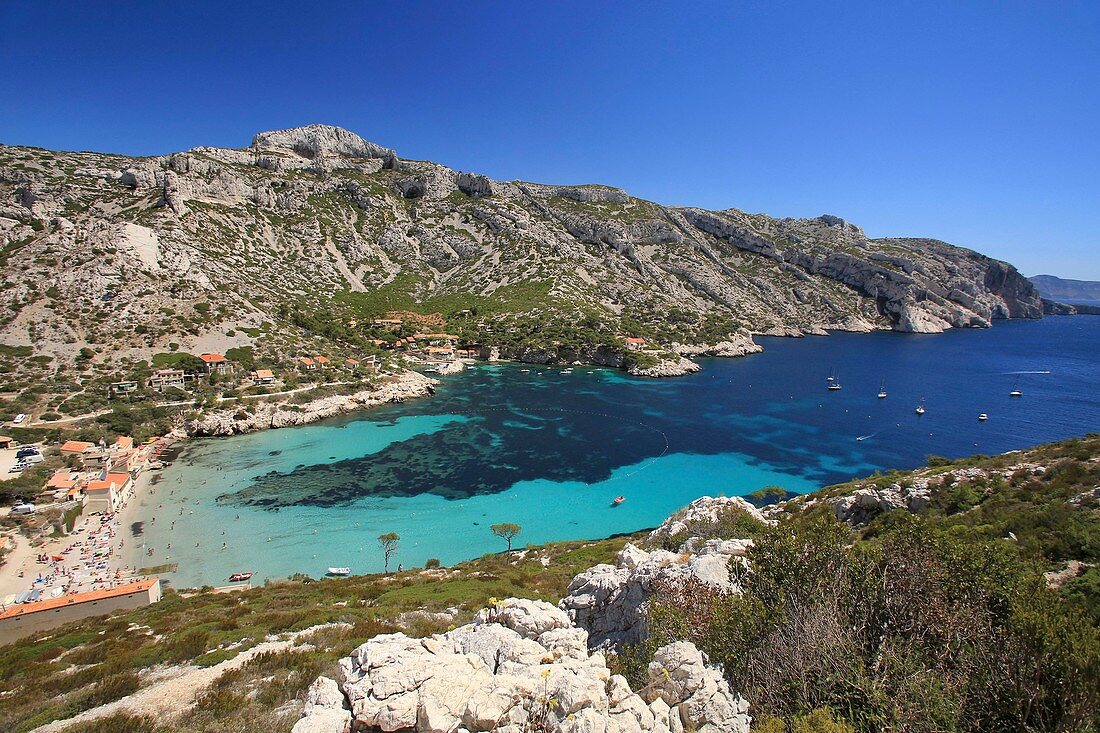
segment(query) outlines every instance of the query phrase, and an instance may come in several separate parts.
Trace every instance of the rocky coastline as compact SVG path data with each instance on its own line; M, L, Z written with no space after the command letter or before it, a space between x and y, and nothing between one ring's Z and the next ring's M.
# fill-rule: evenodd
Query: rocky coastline
M433 395L437 381L413 371L406 371L394 379L348 395L334 395L299 404L265 402L211 411L195 419L185 420L182 427L184 434L190 437L204 437L225 436L254 432L261 430L303 425L361 409Z

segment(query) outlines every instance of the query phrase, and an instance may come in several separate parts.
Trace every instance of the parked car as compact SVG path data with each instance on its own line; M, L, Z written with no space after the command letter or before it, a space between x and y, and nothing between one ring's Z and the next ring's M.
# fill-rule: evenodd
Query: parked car
M23 413L18 413L12 422L15 424L19 424L26 420L27 415Z
M36 512L36 506L31 503L15 504L11 510L11 514L30 514Z
M42 455L36 452L22 456L17 456L17 462L33 465L41 462L45 459Z
M28 469L32 467L30 463L20 462L15 464L9 469L9 473L18 473Z
M16 455L17 460L28 456L37 455L41 455L40 450L35 446L25 446L18 449Z

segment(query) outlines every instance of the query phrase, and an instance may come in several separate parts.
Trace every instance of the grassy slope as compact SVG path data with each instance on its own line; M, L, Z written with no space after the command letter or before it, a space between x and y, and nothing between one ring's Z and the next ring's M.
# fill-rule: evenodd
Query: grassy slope
M187 598L171 593L159 604L110 618L69 625L40 639L0 649L0 730L22 731L122 696L148 683L147 667L165 663L214 664L260 641L267 634L299 630L327 622L347 622L351 627L327 629L315 635L316 650L265 655L220 679L197 708L172 725L174 731L289 729L297 713L293 704L316 675L331 670L337 660L371 635L402 626L408 633L427 634L464 621L491 597L523 596L557 600L575 573L597 563L610 561L627 537L586 543L561 543L532 550L523 558L494 554L439 572L409 571L392 577L372 576L314 582L291 581L232 595L202 594ZM1068 560L1100 562L1100 513L1095 500L1076 506L1068 500L1100 484L1100 435L1010 454L953 461L932 460L930 468L870 477L831 487L788 504L793 513L831 514L829 499L862 487L933 479L932 502L923 520L968 542L998 541L1014 532L1019 555L1037 571L1059 568ZM1089 614L1094 625L1100 625L1100 580L1093 566L1061 587L1062 599ZM992 472L1023 463L1043 465L1045 472L1017 471L1006 479L946 480L959 469L978 467ZM886 513L853 533L852 540L873 543L895 519ZM453 606L461 608L452 621L399 618L403 612L421 609L437 611ZM120 717L83 730L142 730L143 723Z

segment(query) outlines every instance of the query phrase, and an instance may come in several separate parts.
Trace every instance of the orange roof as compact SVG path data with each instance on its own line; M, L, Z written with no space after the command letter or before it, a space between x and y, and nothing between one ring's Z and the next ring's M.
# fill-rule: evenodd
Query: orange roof
M274 376L273 371L269 369L260 369L255 372L257 378L273 378Z
M216 363L226 361L226 357L224 355L216 353L205 353L201 354L199 358L206 363Z
M319 355L314 357L314 359L316 362L321 364L328 363L329 359L328 358L324 356Z
M457 339L459 336L443 333L417 333L419 334L414 334L412 338L417 340L424 339Z
M129 436L119 436L116 440L114 445L118 447L121 450L128 450L134 447L134 439Z
M625 339L626 343L631 344L644 344L646 339L638 337L629 337Z
M159 581L155 578L151 579L147 578L131 583L108 589L97 590L29 603L16 605L0 613L0 620L58 608L81 603L91 602L147 590Z
M303 365L310 365L314 364L314 360L308 357L302 357L301 356L300 361Z
M86 450L93 447L94 443L83 441L68 440L60 448L61 453L82 453Z
M345 358L345 363L350 366L355 366L359 364L359 361L353 358L347 358L346 360Z
M112 486L120 486L126 483L131 478L129 474L125 473L108 473L106 478L90 481L87 487L87 492L98 491L103 491L107 490Z
M70 488L76 484L75 474L67 470L62 470L56 472L46 483L47 488Z

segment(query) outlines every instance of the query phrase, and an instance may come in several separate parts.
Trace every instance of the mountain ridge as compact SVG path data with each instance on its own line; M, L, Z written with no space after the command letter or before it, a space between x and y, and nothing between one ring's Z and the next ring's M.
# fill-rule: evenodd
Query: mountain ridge
M71 364L87 348L86 361L103 364L105 355L136 362L166 348L255 348L274 359L312 348L366 348L381 335L363 325L393 310L437 315L464 340L498 348L502 357L551 361L569 357L617 366L675 360L673 350L733 342L755 351L752 334L799 335L829 331L886 329L932 333L955 327L988 327L996 318L1041 318L1043 306L1033 286L1009 264L934 239L867 238L859 227L833 215L802 219L659 205L602 184L566 186L494 179L425 161L412 161L340 127L312 125L258 133L247 149L199 147L183 152L142 158L0 146L0 242L8 315L0 320L0 339ZM662 346L647 359L624 347L623 337L633 335Z

